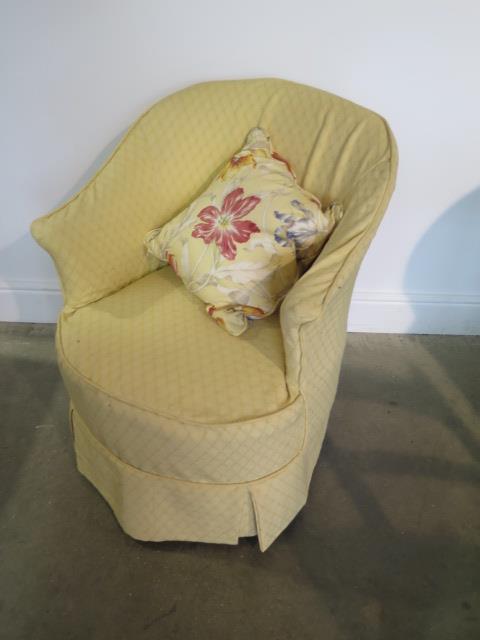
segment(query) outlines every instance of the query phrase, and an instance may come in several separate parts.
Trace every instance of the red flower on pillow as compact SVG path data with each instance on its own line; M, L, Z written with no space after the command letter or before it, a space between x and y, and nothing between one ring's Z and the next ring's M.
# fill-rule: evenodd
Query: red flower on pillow
M215 205L209 205L200 211L198 215L202 222L196 225L192 233L192 237L204 239L205 245L215 241L222 255L229 260L233 260L236 256L236 243L246 243L253 233L261 231L253 221L242 219L255 208L262 198L256 196L242 197L244 192L243 188L239 187L229 193L224 199L220 210Z

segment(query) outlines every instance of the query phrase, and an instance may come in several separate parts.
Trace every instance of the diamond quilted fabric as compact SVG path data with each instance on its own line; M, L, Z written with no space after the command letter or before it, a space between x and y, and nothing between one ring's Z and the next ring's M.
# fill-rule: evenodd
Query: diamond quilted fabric
M397 147L388 125L379 115L318 89L274 78L203 83L184 89L156 103L133 126L99 173L69 202L32 223L32 235L51 254L61 278L65 304L58 321L56 340L59 366L71 399L71 419L78 467L106 499L126 533L141 540L190 540L235 544L240 536L257 535L261 549L265 551L305 504L311 476L320 451L337 386L346 333L348 311L356 274L393 193L397 166ZM203 192L224 164L242 145L245 133L256 126L269 132L281 157L288 158L300 185L323 203L342 202L344 213L316 260L287 293L279 309L237 338L219 330L204 312L202 302L186 288L170 269L158 269L159 261L147 256L142 243L147 232L165 224Z

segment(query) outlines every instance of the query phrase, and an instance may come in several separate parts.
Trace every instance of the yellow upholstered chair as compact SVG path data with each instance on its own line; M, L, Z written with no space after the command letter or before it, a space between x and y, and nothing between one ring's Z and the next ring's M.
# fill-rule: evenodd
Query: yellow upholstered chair
M56 342L59 365L71 399L71 417L78 467L108 501L125 532L140 540L187 540L235 544L241 536L258 535L261 550L265 550L305 504L312 471L318 457L335 394L345 341L348 310L356 273L392 194L398 159L393 136L383 118L352 103L316 89L275 78L201 83L159 101L135 123L95 177L69 202L32 223L32 235L51 254L60 275L65 305L58 319ZM203 302L188 292L170 268L161 268L144 252L144 234L171 218L203 190L218 169L240 148L248 131L257 124L269 131L276 149L291 162L301 184L326 203L335 198L346 212L317 260L289 292L277 314L257 322L242 336L234 338L215 325L205 312Z

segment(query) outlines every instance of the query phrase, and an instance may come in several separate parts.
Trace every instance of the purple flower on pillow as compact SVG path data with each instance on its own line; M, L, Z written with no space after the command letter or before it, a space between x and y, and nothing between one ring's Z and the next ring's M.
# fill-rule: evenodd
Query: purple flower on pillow
M321 218L315 216L313 212L305 207L297 200L292 200L291 205L303 213L303 217L296 217L292 215L275 211L275 217L284 223L275 230L275 240L283 246L287 246L293 242L297 250L310 246L316 239L319 233L323 232L326 226Z

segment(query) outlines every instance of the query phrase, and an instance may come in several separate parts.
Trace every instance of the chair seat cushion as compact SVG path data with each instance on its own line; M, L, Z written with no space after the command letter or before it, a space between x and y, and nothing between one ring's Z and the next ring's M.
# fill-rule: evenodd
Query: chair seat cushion
M201 301L186 290L181 281L170 268L161 268L111 295L77 310L74 314L63 317L61 325L61 347L63 356L77 373L96 387L125 403L160 415L209 424L247 420L275 412L288 404L282 336L277 313L254 325L245 335L235 338L220 330L206 315Z
M238 483L263 478L288 464L301 450L305 435L305 409L302 397L290 398L287 393L283 345L278 315L274 314L238 339L222 331L205 314L202 302L187 291L171 269L164 268L138 280L108 297L60 317L57 333L58 361L74 408L95 439L135 474L139 471L155 474L151 478L207 483Z

